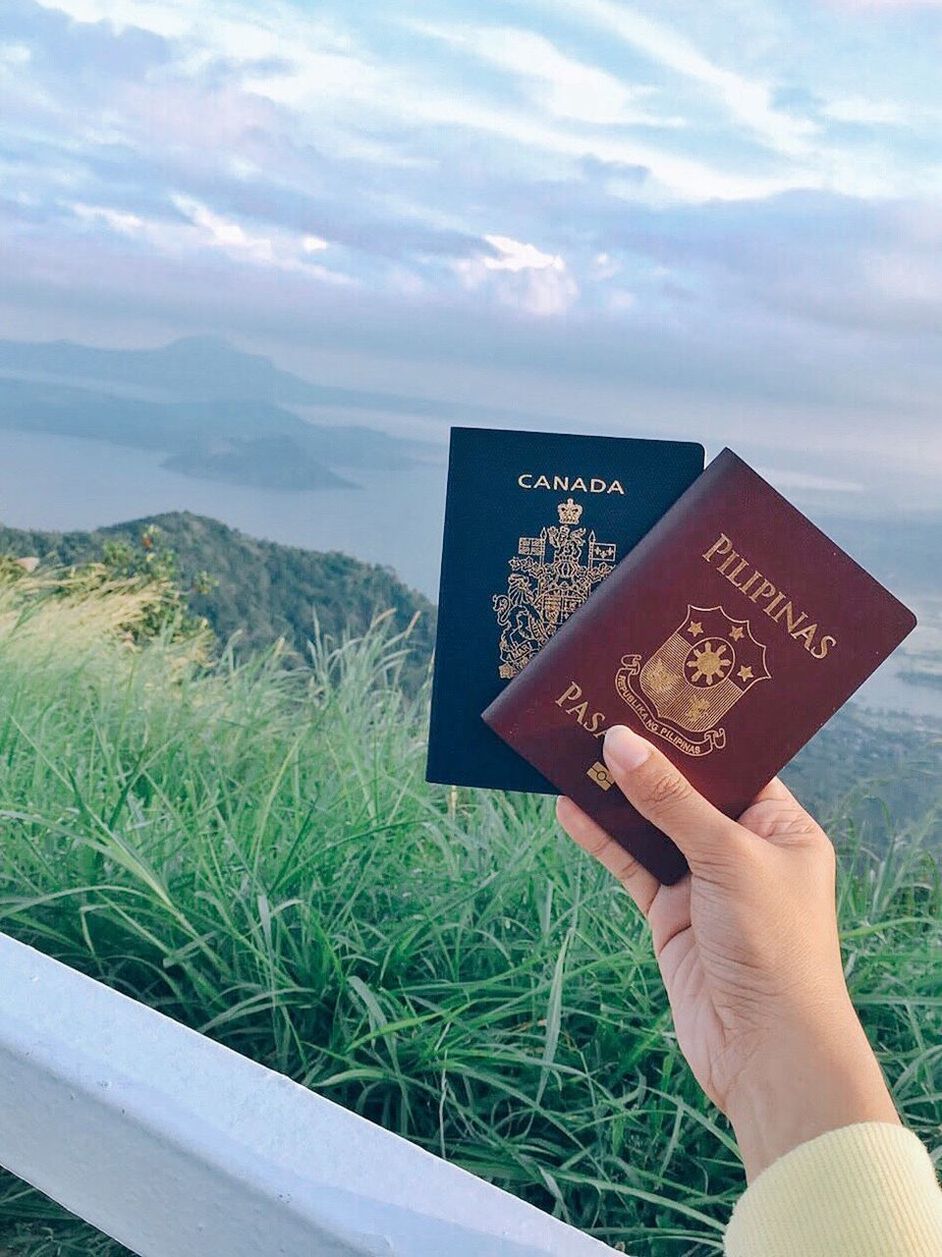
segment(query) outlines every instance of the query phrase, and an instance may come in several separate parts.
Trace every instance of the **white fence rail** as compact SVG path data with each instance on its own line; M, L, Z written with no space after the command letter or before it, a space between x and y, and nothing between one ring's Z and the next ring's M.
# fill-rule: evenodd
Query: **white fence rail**
M143 1257L490 1257L598 1257L613 1250L486 1183L251 1061L0 934L0 1164Z

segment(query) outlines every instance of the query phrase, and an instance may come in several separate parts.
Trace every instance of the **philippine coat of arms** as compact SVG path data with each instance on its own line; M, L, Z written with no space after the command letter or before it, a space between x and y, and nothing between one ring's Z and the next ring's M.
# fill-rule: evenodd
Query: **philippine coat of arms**
M700 756L725 746L727 733L720 723L726 714L756 683L772 678L766 664L766 647L754 638L748 620L731 618L722 607L701 608L688 605L686 617L678 627L644 663L638 654L623 656L615 678L615 690L641 719L648 731L657 734L688 755Z
M613 570L616 558L616 544L597 541L595 533L580 525L583 507L571 498L557 505L559 524L542 528L537 537L519 537L517 555L509 560L508 592L493 596L493 606L501 632L499 644L500 658L499 674L503 679L515 676L571 613L584 601L595 586Z

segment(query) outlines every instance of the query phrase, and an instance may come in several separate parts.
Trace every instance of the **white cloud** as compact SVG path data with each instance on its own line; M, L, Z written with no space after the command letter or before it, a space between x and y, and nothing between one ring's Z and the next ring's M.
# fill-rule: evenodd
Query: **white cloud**
M810 120L793 116L775 107L769 86L717 65L674 30L609 0L579 0L578 12L581 17L610 32L656 63L709 89L726 107L731 116L742 126L758 135L769 147L785 155L799 157L809 153L809 141L817 129ZM558 7L571 10L568 0L554 0Z
M223 252L234 261L280 270L297 272L326 283L345 285L355 282L348 276L308 260L311 254L320 252L328 247L328 242L314 236L298 236L285 232L272 232L266 235L253 234L238 222L220 215L195 198L179 194L172 196L173 204L183 217L183 221L149 218L105 205L75 202L70 207L76 218L85 224L103 227L112 233L148 244L160 252L177 257L209 248Z
M628 137L549 126L520 113L502 111L457 97L425 94L417 90L408 100L410 118L441 126L447 124L496 135L507 141L576 160L592 156L603 162L645 169L658 188L631 186L629 195L688 201L759 199L796 188L820 186L820 179L808 171L788 171L765 175L725 170L695 159L676 155L662 148L637 142Z
M250 235L241 225L214 212L208 207L193 198L176 194L172 199L177 209L194 223L201 231L204 242L214 247L219 247L232 254L244 254L256 261L270 263L276 260L272 240L267 237Z
M108 207L87 204L78 202L73 204L71 208L78 218L88 223L101 223L119 234L134 236L146 234L147 226L141 217L132 213L117 211Z
M863 97L851 96L830 101L822 109L823 114L834 121L854 123L864 125L909 125L912 120L910 111L899 103L887 100L871 100Z
M15 68L24 66L31 61L31 50L25 45L21 43L0 44L0 66Z
M544 270L535 272L530 272L522 293L509 300L508 304L519 304L520 308L529 313L543 317L557 316L565 313L578 299L580 290L574 278L567 271L559 272Z
M835 75L770 39L757 53L730 35L733 13L745 14L750 0L729 0L714 16L697 17L703 37L672 29L659 17L669 7L596 0L550 0L550 7L514 6L516 27L465 24L415 27L402 0L375 18L334 7L351 32L280 0L42 0L79 20L140 26L173 41L152 72L109 84L104 55L102 93L83 111L82 85L58 88L37 72L45 113L15 91L21 146L46 130L42 174L32 175L37 208L69 198L90 242L92 231L149 246L159 265L166 256L229 258L240 273L293 271L334 284L354 281L320 263L348 267L371 292L421 297L461 285L493 304L549 318L580 304L588 312L635 310L642 321L656 274L636 266L624 237L641 236L640 252L669 259L678 282L651 307L697 293L682 311L706 308L740 265L752 274L751 252L782 229L783 295L811 318L824 281L816 268L795 266L787 199L763 222L760 206L738 208L743 248L724 239L703 248L728 258L710 270L690 248L722 201L755 202L802 188L867 198L942 193L942 162L928 127L920 151L892 128L929 121L938 105L891 64L871 90L864 76ZM833 246L874 311L912 322L937 310L937 269L900 245L899 256L870 256L865 284L860 249L878 245L870 237ZM682 100L688 124L663 135L639 127L676 121L658 111L671 96ZM141 185L136 201L103 145L139 155L130 169ZM865 317L837 282L829 319ZM421 29L436 42L388 40L384 21ZM705 207L673 230L667 209L680 203ZM417 221L451 236L442 252L427 244L435 233L405 230ZM495 222L514 235L485 236L489 249L465 244ZM42 214L21 215L17 230L40 235ZM180 218L153 209L170 185ZM16 44L7 46L6 62L25 64ZM768 71L740 73L758 54ZM760 264L755 289L770 303ZM828 128L828 122L859 122L860 130ZM821 128L793 114L791 110L816 114ZM351 206L352 229L342 230L345 203ZM307 215L304 207L319 200L324 211ZM923 234L939 233L928 214Z
M119 30L132 25L169 38L177 37L184 33L192 22L192 13L187 12L187 5L176 0L36 0L42 7L62 12L79 22L91 23L108 20Z
M621 270L621 264L606 252L602 251L596 254L591 263L591 271L594 278L600 281L605 281L614 277Z
M454 268L465 287L472 291L487 287L500 303L529 314L546 317L563 314L579 297L579 288L561 255L545 253L532 244L521 242L502 235L486 235L485 240L497 254L483 254L456 262Z
M497 257L489 256L483 258L484 269L517 272L524 270L541 270L550 269L558 271L565 271L565 262L561 256L544 253L531 244L517 241L509 237L498 235L486 235L485 239L498 253Z
M643 102L653 94L650 87L628 83L604 70L569 57L543 35L527 30L505 27L448 26L411 22L409 26L425 35L443 41L530 82L536 106L558 117L596 125L680 126L683 120L675 117L662 116L643 107Z
M514 109L490 103L485 90L457 92L442 85L428 64L371 59L333 27L274 0L250 12L229 0L214 0L213 6L181 0L43 0L86 21L107 19L163 33L173 29L185 53L176 70L193 74L221 55L250 63L239 95L229 84L225 108L207 107L205 99L187 81L161 84L156 102L150 84L129 89L119 115L186 145L194 127L206 146L234 146L257 125L264 107L287 110L296 133L338 159L398 164L402 136L409 136L417 126L464 128L573 163L592 156L604 162L644 168L651 175L641 194L652 199L692 201L755 199L798 187L822 186L822 178L803 168L765 174L719 168L704 160L678 155L658 144L638 142L624 132L614 134L577 118L553 122L544 108ZM609 75L564 56L542 37L521 32L524 43L499 54L518 64L524 51L537 47L545 58L538 77L547 92L555 91L545 78L551 69L565 69L557 106L577 112L578 85L588 77L601 92L599 105L584 104L580 112L598 115L613 107L612 91L622 92L623 107L630 108L632 89ZM383 142L369 136L370 127L381 125ZM252 67L261 58L272 67L261 73ZM628 197L639 195L633 185Z

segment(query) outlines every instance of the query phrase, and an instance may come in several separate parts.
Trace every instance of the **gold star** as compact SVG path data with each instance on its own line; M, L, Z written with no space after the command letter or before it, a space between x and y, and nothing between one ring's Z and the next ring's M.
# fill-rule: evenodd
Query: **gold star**
M738 671L738 675L741 680L745 682L751 679L753 675L753 671L751 666L743 666Z
M689 626L688 631L693 636L698 636L703 633L702 622L694 622L692 621Z
M730 635L733 640L740 640L744 634L744 629L740 626L736 626L731 629Z

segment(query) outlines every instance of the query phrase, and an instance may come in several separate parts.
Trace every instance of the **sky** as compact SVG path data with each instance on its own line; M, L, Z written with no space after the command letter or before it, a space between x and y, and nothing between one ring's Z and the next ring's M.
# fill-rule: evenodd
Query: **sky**
M553 416L564 428L694 437L770 460L792 484L820 484L857 500L886 488L900 507L938 504L942 454L942 4L936 0L474 0L363 0L359 3L222 0L2 0L0 22L0 335L23 339L71 338L98 345L155 345L181 334L214 332L319 381L484 403L520 412L523 427Z

